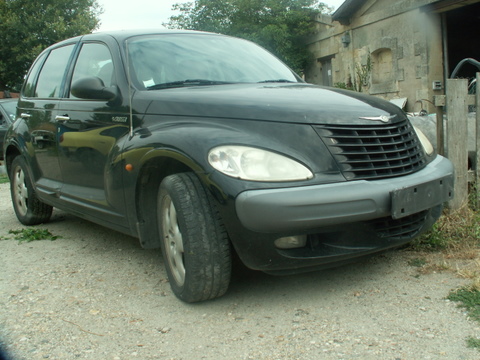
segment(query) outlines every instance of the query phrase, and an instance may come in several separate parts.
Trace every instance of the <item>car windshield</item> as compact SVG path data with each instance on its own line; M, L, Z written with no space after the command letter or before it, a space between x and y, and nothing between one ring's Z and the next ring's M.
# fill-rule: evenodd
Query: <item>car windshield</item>
M299 78L286 66L274 56L254 43L241 39L212 34L164 34L138 37L128 40L128 50L132 80L138 88L147 90L187 86L213 85L229 83L275 82L298 82Z

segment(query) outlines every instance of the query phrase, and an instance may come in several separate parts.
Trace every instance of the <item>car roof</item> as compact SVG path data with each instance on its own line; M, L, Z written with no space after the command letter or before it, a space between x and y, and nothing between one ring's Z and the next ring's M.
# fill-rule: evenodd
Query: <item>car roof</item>
M192 30L166 29L140 29L138 30L120 30L100 32L96 32L75 37L64 40L52 45L51 47L55 47L62 44L67 43L77 42L81 40L100 40L108 37L113 38L119 43L121 43L127 39L132 37L146 35L169 34L205 34L221 36L225 36L225 35L207 32Z
M109 31L95 32L84 36L93 35L99 35L104 34L109 35L116 38L125 38L133 36L147 35L160 34L197 34L201 33L206 34L215 34L209 32L193 30L173 29L131 29L127 30L121 30Z

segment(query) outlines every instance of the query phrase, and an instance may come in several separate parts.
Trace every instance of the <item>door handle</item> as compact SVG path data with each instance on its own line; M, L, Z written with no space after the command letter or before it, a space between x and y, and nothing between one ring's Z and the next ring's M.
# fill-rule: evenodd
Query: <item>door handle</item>
M59 122L66 122L70 120L70 117L66 115L57 115L55 118L56 121Z
M21 113L20 116L21 118L26 119L27 119L31 118L32 115L28 113Z

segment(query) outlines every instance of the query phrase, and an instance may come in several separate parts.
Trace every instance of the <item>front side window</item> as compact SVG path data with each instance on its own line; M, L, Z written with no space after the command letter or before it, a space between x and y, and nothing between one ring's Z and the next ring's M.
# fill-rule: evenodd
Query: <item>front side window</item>
M241 39L217 35L195 34L170 34L166 35L156 35L133 38L127 42L128 55L132 71L132 77L136 85L141 89L158 89L179 86L187 80L200 80L213 83L237 83L275 81L296 82L300 81L291 70L271 54L254 43Z
M85 43L82 47L76 63L71 83L73 83L78 80L87 77L99 77L103 82L105 87L109 87L115 83L115 75L112 58L109 49L104 44L96 43ZM74 96L70 93L70 97L74 98Z
M61 97L60 90L61 92L62 83L67 65L74 47L73 44L54 49L52 50L48 56L39 76L36 87L34 97L45 98L56 98Z

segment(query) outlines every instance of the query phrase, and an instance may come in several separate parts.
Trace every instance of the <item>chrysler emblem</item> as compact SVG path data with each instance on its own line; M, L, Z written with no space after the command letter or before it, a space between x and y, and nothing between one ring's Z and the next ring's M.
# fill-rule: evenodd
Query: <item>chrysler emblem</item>
M396 117L396 115L389 115L391 116L381 115L383 116L373 117L358 117L361 119L376 121L381 121L385 123L386 123L390 120Z

